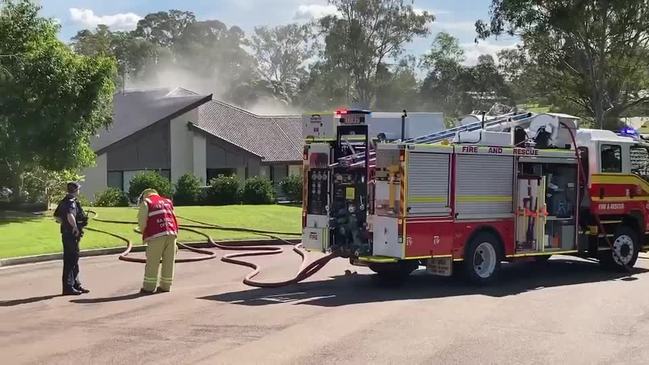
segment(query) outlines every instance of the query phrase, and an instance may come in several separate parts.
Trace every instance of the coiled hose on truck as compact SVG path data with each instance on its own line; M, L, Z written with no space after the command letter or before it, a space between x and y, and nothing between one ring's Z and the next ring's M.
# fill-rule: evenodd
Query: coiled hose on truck
M338 256L335 252L322 257L306 265L306 255L302 249L301 243L294 244L277 236L278 234L285 235L295 235L295 233L277 232L234 227L228 227L177 216L178 218L196 224L178 224L179 230L192 232L205 237L207 244L222 250L247 251L223 255L220 261L248 267L254 269L244 277L243 283L250 286L264 288L274 288L297 283L308 278L321 269L332 259ZM284 245L291 245L293 251L301 257L301 265L296 275L291 279L275 282L260 282L252 279L261 271L257 264L239 259L245 257L272 255L283 253L283 248L273 244L246 245L217 243L207 234L196 229L211 229L228 231L252 233L281 241ZM146 259L129 256L133 246L131 240L127 237L114 233L86 226L87 230L106 234L126 242L126 249L119 255L118 259L123 261L141 263L146 263ZM177 241L177 247L202 255L188 258L176 258L175 262L193 262L209 260L217 257L216 252L192 247ZM101 219L95 211L89 210L90 218L98 222L120 224L137 225L137 222L116 220ZM138 229L134 227L134 231L139 233Z

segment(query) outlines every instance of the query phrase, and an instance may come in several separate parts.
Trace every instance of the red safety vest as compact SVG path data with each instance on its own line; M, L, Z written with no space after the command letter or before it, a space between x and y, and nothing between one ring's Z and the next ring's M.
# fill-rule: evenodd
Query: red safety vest
M167 235L173 235L177 236L178 232L178 224L173 209L173 204L170 200L157 195L151 195L144 199L144 200L148 208L148 217L146 227L142 235L144 241L154 238Z

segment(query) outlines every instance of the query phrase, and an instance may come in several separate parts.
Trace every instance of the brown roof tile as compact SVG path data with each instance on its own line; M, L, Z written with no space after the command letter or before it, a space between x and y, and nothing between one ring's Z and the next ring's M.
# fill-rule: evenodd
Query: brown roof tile
M207 132L254 154L261 156L264 162L271 162L300 161L302 157L302 145L301 116L295 115L263 116L254 114L244 109L216 100L212 100L199 107L199 118L198 127Z

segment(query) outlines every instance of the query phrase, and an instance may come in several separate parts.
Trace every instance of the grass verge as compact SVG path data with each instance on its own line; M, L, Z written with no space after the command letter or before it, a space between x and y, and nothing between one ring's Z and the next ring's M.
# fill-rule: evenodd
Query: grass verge
M274 205L248 206L244 204L234 206L193 206L176 208L177 215L197 220L230 227L238 227L274 231L299 233L301 224L301 209L297 207ZM39 216L14 212L0 212L0 258L4 258L62 252L59 225L53 219L50 212L43 216ZM81 241L81 249L120 247L124 243L106 234L86 231ZM96 211L101 219L137 221L137 208L86 208ZM92 221L88 226L127 236L136 244L141 244L141 236L132 230L136 226ZM216 240L230 240L264 238L264 237L250 233L198 229L209 234ZM179 240L184 241L202 240L203 237L194 233L180 231ZM190 223L180 219L179 224Z

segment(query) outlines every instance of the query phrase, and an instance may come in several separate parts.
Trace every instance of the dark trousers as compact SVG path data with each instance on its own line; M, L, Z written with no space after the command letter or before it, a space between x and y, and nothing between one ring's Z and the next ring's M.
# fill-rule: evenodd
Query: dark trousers
M63 253L63 271L62 280L63 288L66 289L79 286L80 285L79 276L79 267L78 263L79 259L79 243L80 237L76 237L71 233L62 233Z

